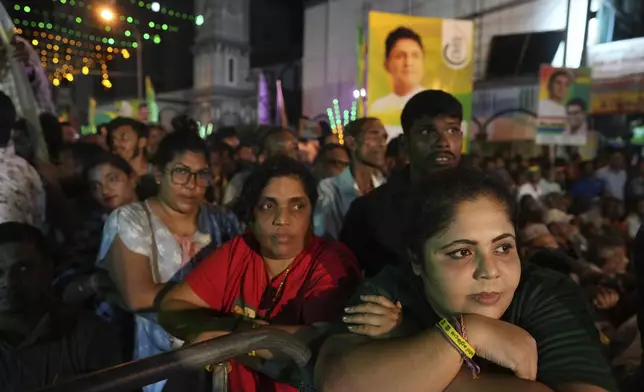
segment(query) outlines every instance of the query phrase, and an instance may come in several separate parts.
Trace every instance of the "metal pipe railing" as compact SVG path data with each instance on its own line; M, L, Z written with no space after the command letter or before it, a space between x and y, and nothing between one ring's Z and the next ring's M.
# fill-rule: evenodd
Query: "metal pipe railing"
M302 370L311 358L311 353L308 347L290 334L276 329L265 328L242 333L234 333L218 338L191 345L169 352L127 363L79 377L57 385L49 386L39 390L39 392L70 392L74 391L93 392L119 392L133 390L168 378L186 371L198 369L210 364L215 364L255 350L276 350L292 358L296 365Z

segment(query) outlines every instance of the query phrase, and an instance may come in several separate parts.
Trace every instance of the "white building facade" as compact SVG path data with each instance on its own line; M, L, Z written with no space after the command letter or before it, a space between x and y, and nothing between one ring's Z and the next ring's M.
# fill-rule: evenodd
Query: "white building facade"
M191 115L202 124L212 124L216 126L235 126L255 123L257 114L256 79L250 69L250 47L249 43L250 29L250 17L249 0L195 0L195 13L204 17L204 23L198 27L194 47L194 87L191 99L192 104Z
M357 61L358 57L357 42L358 26L366 21L369 10L441 18L467 18L475 21L475 79L480 79L484 75L487 56L492 36L532 32L565 30L568 0L329 0L325 1L316 1L305 9L304 49L302 79L303 87L302 98L303 114L312 117L324 113L336 97L341 102L351 102L357 79ZM597 0L570 0L570 10L567 57L567 66L574 67L579 66L583 49L585 17L589 1L596 4ZM563 53L561 49L552 64L563 65ZM594 41L591 30L588 42Z

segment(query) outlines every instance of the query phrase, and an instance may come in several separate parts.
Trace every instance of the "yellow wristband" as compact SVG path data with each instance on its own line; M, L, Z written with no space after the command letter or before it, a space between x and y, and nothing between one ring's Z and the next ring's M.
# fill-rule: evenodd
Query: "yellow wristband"
M249 353L248 354L248 355L253 357L257 356L256 351L254 350Z
M475 351L473 347L468 343L466 339L461 336L458 332L449 322L449 321L444 318L439 321L438 325L448 338L470 359L475 355Z

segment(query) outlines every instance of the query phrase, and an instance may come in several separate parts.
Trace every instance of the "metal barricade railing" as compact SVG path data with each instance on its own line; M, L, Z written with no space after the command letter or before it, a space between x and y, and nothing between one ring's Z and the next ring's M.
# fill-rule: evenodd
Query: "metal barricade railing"
M81 376L63 383L43 388L37 392L119 392L133 390L168 378L190 370L200 369L209 364L215 364L255 350L269 349L278 351L292 358L300 370L304 370L311 357L311 353L308 347L290 334L279 330L268 328L241 333L235 333L215 339L184 347L177 350L130 362L110 368Z

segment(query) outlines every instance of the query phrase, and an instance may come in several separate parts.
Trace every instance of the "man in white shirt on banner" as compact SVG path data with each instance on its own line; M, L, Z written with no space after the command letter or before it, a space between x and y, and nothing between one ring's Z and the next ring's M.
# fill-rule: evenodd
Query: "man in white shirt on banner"
M424 48L420 36L411 29L404 27L399 27L388 35L385 44L385 54L386 54L384 66L391 77L392 87L392 93L375 101L370 108L370 114L376 115L380 112L384 112L392 110L401 110L412 96L423 90L422 84L422 80L424 76Z
M566 117L566 110L564 105L564 101L568 95L572 81L572 77L567 70L561 69L553 73L548 80L548 98L539 102L538 113L539 117Z

